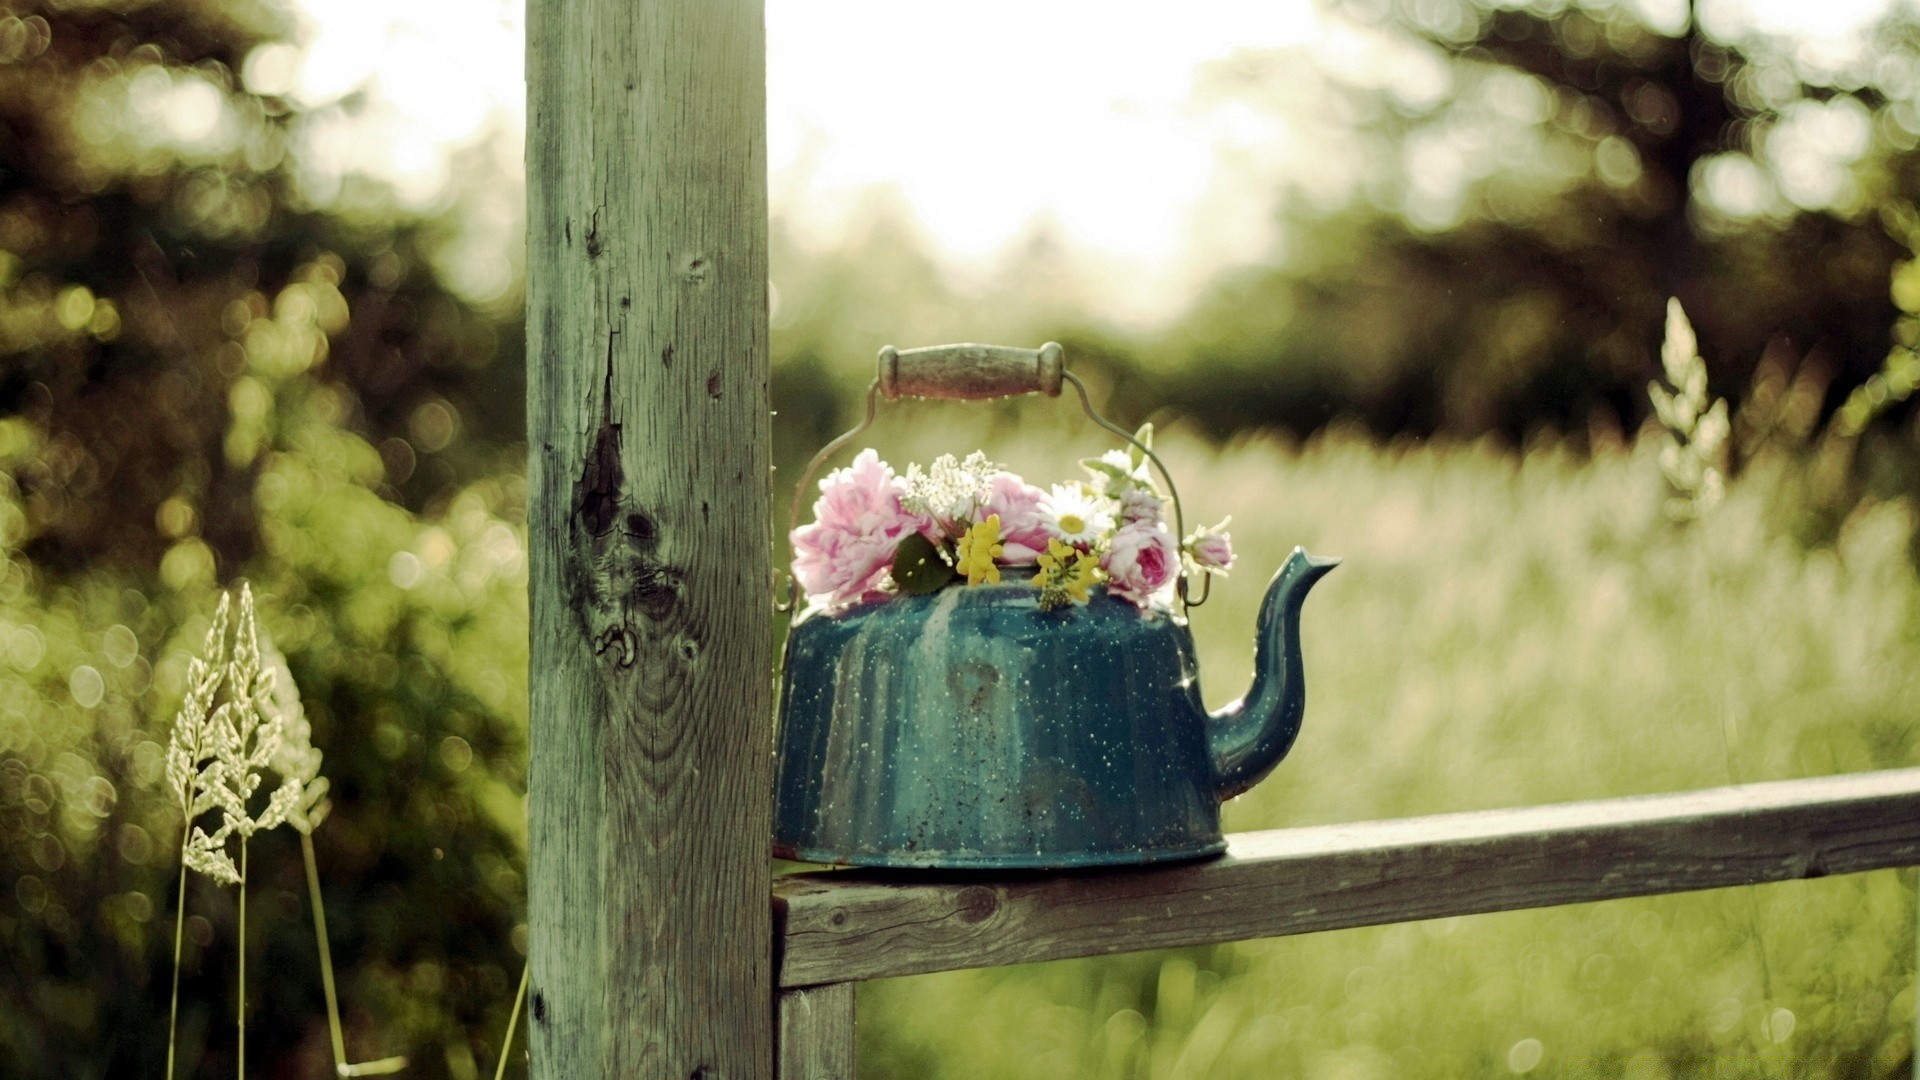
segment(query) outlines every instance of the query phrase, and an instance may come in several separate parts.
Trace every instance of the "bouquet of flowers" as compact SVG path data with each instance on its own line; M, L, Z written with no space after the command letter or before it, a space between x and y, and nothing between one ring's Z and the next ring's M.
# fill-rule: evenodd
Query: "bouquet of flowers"
M955 583L971 585L999 583L1003 567L1032 568L1042 610L1086 602L1095 584L1141 607L1168 602L1182 561L1190 573L1225 574L1234 559L1226 520L1178 540L1164 521L1165 499L1150 477L1145 453L1135 446L1081 461L1089 479L1038 488L975 452L960 460L945 454L923 470L917 463L899 475L870 448L821 481L812 523L793 529L794 575L812 605L830 610L904 594L926 594ZM1149 425L1135 437L1145 446L1152 436Z

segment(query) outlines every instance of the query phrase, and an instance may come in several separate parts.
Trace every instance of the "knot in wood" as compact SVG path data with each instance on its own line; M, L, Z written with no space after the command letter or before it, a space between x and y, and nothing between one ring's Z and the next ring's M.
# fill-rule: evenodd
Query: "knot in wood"
M998 907L998 897L992 888L985 886L971 886L961 891L957 899L957 916L962 922L971 924L981 922L996 914Z

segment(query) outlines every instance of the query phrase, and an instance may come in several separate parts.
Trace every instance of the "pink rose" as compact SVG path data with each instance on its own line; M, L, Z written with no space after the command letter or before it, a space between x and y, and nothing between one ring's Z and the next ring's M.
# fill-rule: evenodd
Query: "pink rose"
M810 598L833 608L875 595L886 579L901 538L922 528L923 520L901 507L902 483L872 449L865 449L849 467L836 470L820 482L821 495L814 505L815 522L793 530L790 538L795 550L793 574Z
M1133 486L1125 490L1118 498L1120 509L1119 514L1121 522L1127 524L1137 523L1158 524L1163 518L1165 502L1149 488L1142 486Z
M1180 555L1178 545L1170 534L1156 524L1136 523L1124 526L1115 533L1100 564L1108 576L1107 588L1109 593L1125 597L1144 609L1153 595L1169 585L1174 578Z
M1008 565L1033 564L1046 546L1048 537L1044 508L1046 493L1009 472L996 472L989 477L989 496L979 515L981 519L997 514L1000 519L1003 551L998 561Z
M1234 559L1230 536L1224 527L1231 521L1230 517L1211 527L1200 527L1186 542L1186 550L1196 566L1203 570L1223 573L1231 568Z

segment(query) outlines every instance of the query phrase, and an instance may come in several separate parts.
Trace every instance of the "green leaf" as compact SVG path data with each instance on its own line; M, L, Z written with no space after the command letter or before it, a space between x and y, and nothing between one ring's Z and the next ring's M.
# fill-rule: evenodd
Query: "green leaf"
M1151 449L1152 445L1153 427L1152 422L1146 422L1141 425L1134 435L1134 439L1139 445L1128 445L1128 455L1133 465L1137 470L1146 460L1146 455L1142 448Z
M936 544L920 533L915 533L902 540L896 552L891 572L895 583L901 593L907 595L925 595L936 591L951 582L956 576L953 567Z
M1109 478L1123 483L1132 480L1129 472L1107 461L1096 457L1083 459L1079 463L1092 474Z

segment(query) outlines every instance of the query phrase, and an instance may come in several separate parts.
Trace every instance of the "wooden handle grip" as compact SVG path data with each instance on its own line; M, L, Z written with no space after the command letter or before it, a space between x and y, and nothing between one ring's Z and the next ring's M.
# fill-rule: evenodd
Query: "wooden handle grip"
M1050 341L1037 349L964 343L899 350L892 346L882 347L878 359L878 381L884 395L890 399L904 396L958 400L982 400L1036 392L1056 397L1062 389L1064 362L1062 347Z

